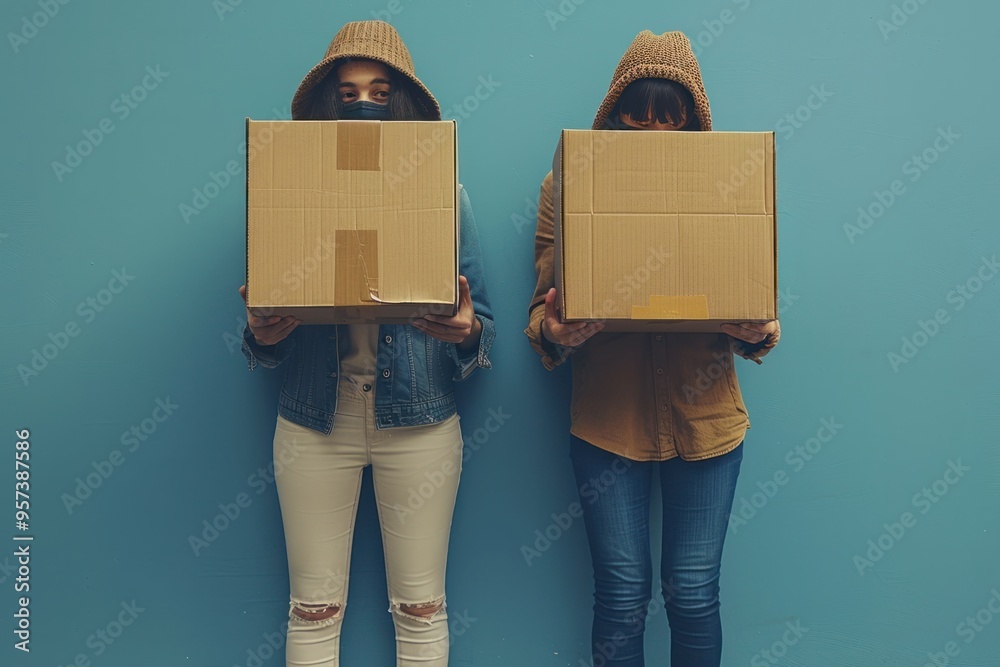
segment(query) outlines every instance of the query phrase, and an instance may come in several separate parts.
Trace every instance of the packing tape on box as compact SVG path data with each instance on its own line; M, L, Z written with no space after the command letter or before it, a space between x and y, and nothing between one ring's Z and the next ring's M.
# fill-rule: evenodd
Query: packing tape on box
M382 137L382 127L380 122L362 121L344 121L338 124L337 133L337 161L336 168L340 170L381 171Z
M633 304L631 312L631 319L638 320L683 319L709 319L707 297L704 293L699 295L668 296L662 295L651 295L649 305L643 306Z
M378 296L378 230L349 229L336 231L335 264L335 281L334 285L336 304L359 304L379 301Z

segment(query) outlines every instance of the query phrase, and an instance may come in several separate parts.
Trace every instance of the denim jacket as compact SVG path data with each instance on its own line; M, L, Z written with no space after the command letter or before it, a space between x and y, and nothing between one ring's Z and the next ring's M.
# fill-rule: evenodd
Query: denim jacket
M490 368L489 354L495 335L494 321L488 298L477 229L468 195L460 184L460 273L468 279L475 314L483 327L478 349L462 352L453 344L430 337L409 324L381 324L379 329L374 388L376 429L441 422L456 412L452 383L468 378L477 367ZM329 435L333 429L339 379L341 341L346 340L346 325L298 325L288 337L271 346L263 346L256 342L248 326L243 329L242 350L252 371L257 364L272 369L285 362L286 370L278 404L278 413L289 421Z

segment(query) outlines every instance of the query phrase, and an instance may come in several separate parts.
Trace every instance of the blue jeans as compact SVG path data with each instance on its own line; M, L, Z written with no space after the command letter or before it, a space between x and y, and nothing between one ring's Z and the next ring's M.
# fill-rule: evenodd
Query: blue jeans
M654 470L659 470L663 505L661 585L671 634L670 664L679 667L720 667L722 635L718 584L723 547L743 454L743 443L727 454L691 463L678 457L665 461L635 461L620 457L571 435L570 453L580 493L584 520L594 567L595 599L592 632L593 667L644 667L643 640L646 616L650 613L653 587L649 523L650 497Z

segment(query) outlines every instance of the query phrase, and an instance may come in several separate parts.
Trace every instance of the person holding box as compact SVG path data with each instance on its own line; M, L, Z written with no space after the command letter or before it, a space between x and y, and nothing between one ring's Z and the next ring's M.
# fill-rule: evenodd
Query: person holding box
M290 584L289 620L286 650L287 665L339 666L340 636L347 597L352 540L363 467L371 464L385 556L398 666L447 667L449 642L445 597L445 571L450 529L462 462L463 444L452 384L469 377L476 368L490 368L489 352L496 332L486 288L476 225L467 193L460 185L459 310L453 317L414 313L409 324L307 325L292 317L259 317L248 310L242 348L251 370L257 365L286 368L273 443L276 484L284 527ZM293 120L441 120L439 103L415 75L410 53L394 28L383 21L347 23L335 36L324 57L302 80L292 102ZM415 504L409 494L434 479L434 491ZM246 301L246 285L238 290Z
M781 331L776 319L765 323L735 322L722 325L723 333L604 333L602 321L561 323L554 277L553 239L554 235L553 175L550 171L541 185L535 241L536 284L525 334L549 371L572 357L572 385L570 455L577 480L594 569L595 597L591 647L594 665L633 667L644 665L643 637L653 581L648 527L653 473L659 472L663 507L661 584L671 635L670 663L678 667L719 667L721 660L722 634L718 590L722 551L742 458L744 433L750 424L732 361L733 353L757 362L777 344ZM656 35L647 29L637 36L621 60L592 126L593 130L711 131L710 109L699 66L687 37L679 31Z

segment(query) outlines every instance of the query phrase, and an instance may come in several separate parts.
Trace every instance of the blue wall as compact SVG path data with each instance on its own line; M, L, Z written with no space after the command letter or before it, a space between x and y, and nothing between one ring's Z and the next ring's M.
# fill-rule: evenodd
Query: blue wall
M752 419L721 582L726 665L925 665L994 665L1000 650L1000 574L997 345L1000 281L988 264L1000 249L993 194L997 191L996 4L926 2L836 2L717 0L695 3L522 0L511 2L274 2L225 0L164 3L11 0L1 10L5 143L0 165L0 266L4 319L0 382L5 463L3 541L14 535L14 430L30 428L31 655L14 650L16 542L0 548L2 664L130 666L282 665L265 641L279 642L287 608L287 575L275 488L256 473L269 462L280 373L250 372L234 341L242 324L244 184L239 175L187 221L179 210L239 153L244 117L275 118L286 111L294 89L343 22L380 14L398 27L416 59L418 72L449 111L491 79L495 88L460 122L461 176L476 210L498 328L493 370L465 386L461 409L469 452L455 518L448 579L455 665L583 665L589 632L591 580L583 525L575 520L530 566L522 552L577 498L567 456L568 372L546 373L521 332L533 284L533 206L561 127L588 128L619 57L638 31L682 29L697 40L717 130L777 130L783 342L761 367L740 361L739 374ZM392 665L392 645L379 533L369 486L359 517L343 646L346 665ZM197 556L188 541L242 492L252 503ZM657 605L646 638L651 664L666 665L667 623ZM110 465L111 474L81 502L66 506L80 479ZM52 168L87 135L101 142L66 170ZM496 433L476 432L500 409L510 417ZM162 423L152 420L158 400L176 406ZM825 419L840 425L833 438L816 439ZM120 440L145 422L144 440ZM21 375L37 350L36 375Z

